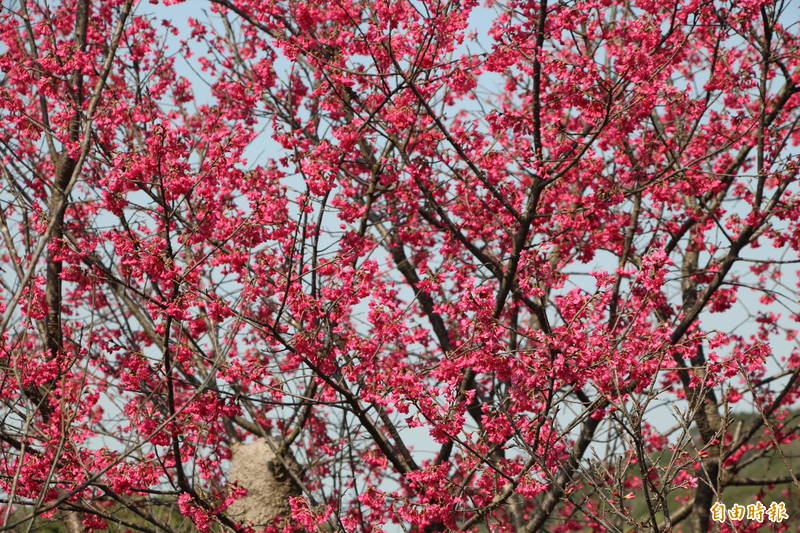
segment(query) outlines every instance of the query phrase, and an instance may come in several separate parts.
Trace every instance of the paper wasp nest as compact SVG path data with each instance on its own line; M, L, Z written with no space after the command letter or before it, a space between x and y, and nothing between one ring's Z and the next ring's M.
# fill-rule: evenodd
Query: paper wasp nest
M275 455L280 443L272 438L269 442L262 437L253 443L233 445L229 478L248 491L247 495L239 499L228 508L228 515L235 520L248 523L252 526L259 527L281 522L290 517L289 497L300 496L300 490L288 469L292 469L295 474L300 473L300 468L290 453L283 454L282 460Z

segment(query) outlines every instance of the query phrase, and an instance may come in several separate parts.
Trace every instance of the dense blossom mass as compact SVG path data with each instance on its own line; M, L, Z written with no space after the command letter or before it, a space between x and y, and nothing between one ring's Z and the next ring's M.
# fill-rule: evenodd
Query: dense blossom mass
M205 2L110 0L8 0L0 10L0 234L0 378L0 524L19 531L55 520L71 531L519 531L759 531L767 518L712 516L713 510L786 504L771 530L795 530L800 511L797 453L800 353L797 341L800 233L800 10L793 0L410 0L212 0ZM238 473L262 476L275 503L252 514L257 491Z

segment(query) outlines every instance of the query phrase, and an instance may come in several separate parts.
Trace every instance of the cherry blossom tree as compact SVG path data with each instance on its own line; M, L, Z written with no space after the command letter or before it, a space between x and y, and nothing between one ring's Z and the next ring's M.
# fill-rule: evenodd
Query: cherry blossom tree
M711 510L737 487L797 503L800 484L788 448L797 440L800 357L797 341L800 232L800 37L797 6L788 0L469 0L214 0L202 2L111 0L7 0L0 11L0 104L1 210L0 471L3 529L26 531L48 517L80 530L187 531L284 531L758 531L768 518L717 521ZM250 470L271 492L275 512L248 515L256 489L241 477ZM774 530L789 530L793 516L771 524Z

